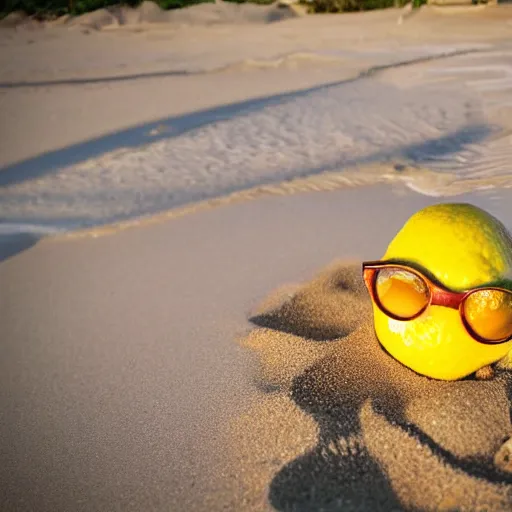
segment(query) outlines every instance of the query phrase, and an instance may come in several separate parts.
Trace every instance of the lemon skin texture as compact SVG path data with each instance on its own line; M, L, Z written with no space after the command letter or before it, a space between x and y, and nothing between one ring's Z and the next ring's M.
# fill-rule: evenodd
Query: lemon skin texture
M483 210L472 205L461 203L431 205L411 217L392 241L382 259L408 263L428 273L448 289L459 292L474 288L495 285L512 289L512 237L498 220ZM440 380L455 380L468 376L483 367L504 358L512 348L512 341L494 345L479 343L466 330L462 322L459 311L441 306L431 306L418 318L408 321L400 321L389 318L374 305L373 309L376 334L383 347L397 360L418 373Z

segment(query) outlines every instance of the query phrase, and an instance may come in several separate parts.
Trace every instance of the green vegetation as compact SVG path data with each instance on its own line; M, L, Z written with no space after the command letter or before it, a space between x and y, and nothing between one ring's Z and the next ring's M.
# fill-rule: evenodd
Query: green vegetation
M33 15L42 18L59 16L65 14L79 15L88 12L122 3L134 7L140 4L143 0L1 0L1 10L3 15L16 11L22 11L29 15ZM408 0L303 0L311 12L320 13L331 13L379 9L406 5ZM206 2L211 2L215 0L153 0L163 9L175 9ZM226 0L236 3L244 3L248 2L266 5L270 4L275 0ZM422 4L427 0L413 0L414 8Z
M330 13L349 12L382 9L394 7L403 7L411 0L309 0L311 1L303 0L303 3L309 7L310 12L317 13ZM426 2L426 0L413 0L413 7L417 8Z
M228 2L240 4L245 3L253 3L259 5L269 5L275 2L275 0L223 0Z
M201 3L213 3L215 0L152 0L156 3L164 10L176 9L185 7ZM142 3L142 0L138 0L140 1L134 2L135 5Z
M22 11L30 15L34 15L42 17L53 16L59 16L65 14L69 14L78 15L99 9L121 4L134 7L142 3L142 0L2 0L2 12L5 14L16 11ZM153 0L163 9L172 9L184 7L199 3L208 2L212 2L215 0Z

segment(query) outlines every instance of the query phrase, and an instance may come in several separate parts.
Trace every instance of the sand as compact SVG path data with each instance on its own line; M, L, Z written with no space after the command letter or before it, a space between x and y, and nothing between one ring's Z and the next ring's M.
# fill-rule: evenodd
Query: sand
M509 510L512 498L506 439L511 433L509 375L500 370L494 380L441 383L417 376L381 351L371 327L371 314L358 269L362 260L378 258L401 225L415 210L437 201L469 201L490 211L512 229L510 61L511 7L458 10L423 9L405 17L402 10L268 20L270 10L247 8L220 4L173 13L182 19L172 22L146 4L145 21L129 10L40 25L32 22L0 30L0 338L3 350L0 366L0 510L24 511L171 510L175 511L450 510Z
M353 265L365 259L378 258L397 229L414 210L437 201L394 184L262 198L207 210L97 238L24 240L13 241L0 267L3 358L0 375L3 510L302 510L477 510L504 510L510 505L510 479L493 467L492 456L510 431L506 375L487 382L434 383L410 373L381 352L371 331L368 303ZM511 227L510 192L493 190L457 197L488 209ZM302 285L319 273L320 277L310 284Z
M317 422L318 436L316 446L303 446L303 451L271 477L268 500L278 510L507 510L512 504L512 478L495 467L493 459L510 432L509 400L512 377L507 371L486 382L469 379L457 382L439 382L417 375L394 360L381 348L374 334L369 306L358 266L338 265L298 290L281 305L261 311L250 320L262 328L254 330L241 343L257 353L260 361L260 388L282 399L286 397L302 411ZM273 426L274 415L281 423L284 412L276 413L276 405L270 403L262 410L257 409L236 424L235 434L244 439L260 422L266 425L267 436L259 442L263 448L278 426Z

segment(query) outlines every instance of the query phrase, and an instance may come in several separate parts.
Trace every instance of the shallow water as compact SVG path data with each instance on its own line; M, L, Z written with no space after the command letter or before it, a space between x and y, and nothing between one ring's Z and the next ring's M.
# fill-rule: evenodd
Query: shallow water
M317 175L326 171L343 173L346 169L362 166L358 173L341 181L345 185L383 181L382 173L364 170L368 163L392 162L398 172L386 175L385 181L405 180L399 171L404 167L417 169L405 181L413 189L423 194L440 196L478 189L512 185L512 49L507 46L495 47L469 44L460 46L419 46L379 53L378 65L354 78L300 92L266 98L169 119L155 128L139 127L52 154L51 165L45 155L4 168L0 173L0 227L1 231L66 230L137 217L257 186ZM237 74L248 70L236 66L224 71L227 81L237 80ZM331 51L329 57L347 59L347 52L336 54ZM90 148L87 144L96 144L96 156L89 158ZM375 61L376 52L369 52L366 58ZM282 61L288 63L298 56L292 55ZM294 72L308 73L308 67ZM458 54L449 58L439 58L453 53ZM423 172L422 167L438 173ZM328 54L318 53L319 60Z

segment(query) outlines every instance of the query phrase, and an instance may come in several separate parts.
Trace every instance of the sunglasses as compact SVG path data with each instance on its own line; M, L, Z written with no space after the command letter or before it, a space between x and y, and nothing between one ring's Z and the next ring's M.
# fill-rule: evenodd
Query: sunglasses
M363 275L366 286L374 303L387 316L398 321L409 321L417 318L431 305L442 306L458 310L463 324L468 333L478 342L488 344L497 344L512 340L512 291L498 287L482 287L459 293L450 291L410 266L388 262L363 262Z

